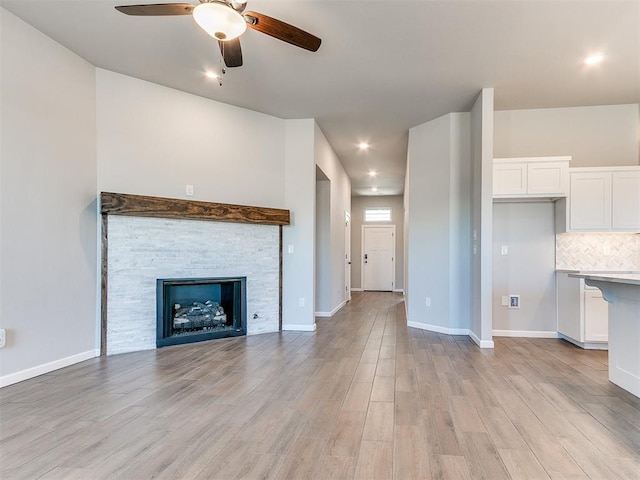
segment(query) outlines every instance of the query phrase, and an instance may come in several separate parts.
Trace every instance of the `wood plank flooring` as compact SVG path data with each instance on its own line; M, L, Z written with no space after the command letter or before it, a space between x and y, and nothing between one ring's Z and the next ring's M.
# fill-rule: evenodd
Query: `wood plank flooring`
M317 319L317 333L288 332L206 342L91 360L0 390L0 479L301 479L640 479L640 400L607 381L607 352L585 351L561 340L497 338L495 350L480 350L465 336L454 337L407 328L401 295L388 293L354 293L353 300L332 319Z

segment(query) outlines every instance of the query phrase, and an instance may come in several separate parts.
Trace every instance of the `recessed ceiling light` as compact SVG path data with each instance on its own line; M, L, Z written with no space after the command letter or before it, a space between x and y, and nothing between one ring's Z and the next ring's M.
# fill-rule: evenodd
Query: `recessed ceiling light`
M372 193L373 192L377 192L378 188L374 186L374 187L371 188Z
M216 73L211 71L207 71L206 73L205 71L205 76L211 79L216 79L220 76Z
M366 142L360 142L358 145L359 149L362 150L366 150L371 146Z
M594 65L599 63L603 61L604 57L604 54L600 53L598 53L585 57L584 62L585 64L590 65Z
M368 172L369 176L374 177L377 175L377 171L373 170L372 170Z

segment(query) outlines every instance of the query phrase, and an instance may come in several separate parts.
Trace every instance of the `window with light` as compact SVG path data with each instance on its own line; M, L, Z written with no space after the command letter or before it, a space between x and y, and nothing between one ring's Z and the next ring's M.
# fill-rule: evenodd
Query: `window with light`
M365 208L365 212L364 219L365 222L391 222L391 207L376 207L374 208Z

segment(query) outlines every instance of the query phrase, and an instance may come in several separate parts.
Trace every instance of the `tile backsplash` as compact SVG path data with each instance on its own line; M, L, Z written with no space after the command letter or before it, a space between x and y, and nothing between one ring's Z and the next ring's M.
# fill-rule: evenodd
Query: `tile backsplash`
M626 233L568 233L556 235L556 269L579 270L595 270L636 271L640 270L640 234Z

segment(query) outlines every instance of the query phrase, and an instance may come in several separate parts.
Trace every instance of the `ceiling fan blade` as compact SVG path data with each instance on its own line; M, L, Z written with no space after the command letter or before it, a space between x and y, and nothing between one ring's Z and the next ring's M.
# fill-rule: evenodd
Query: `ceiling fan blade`
M224 60L225 65L230 68L233 67L240 67L243 63L241 47L239 38L237 38L227 41L218 41L219 47Z
M293 45L313 52L317 51L321 43L321 39L311 34L291 25L266 15L255 12L248 12L243 15L247 21L247 25L251 28Z
M191 15L195 5L187 3L171 3L169 4L153 4L139 5L117 6L115 8L122 13L129 15L140 16L157 16L180 15Z

